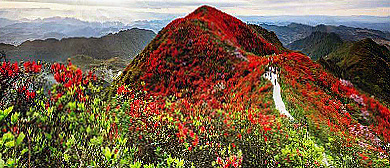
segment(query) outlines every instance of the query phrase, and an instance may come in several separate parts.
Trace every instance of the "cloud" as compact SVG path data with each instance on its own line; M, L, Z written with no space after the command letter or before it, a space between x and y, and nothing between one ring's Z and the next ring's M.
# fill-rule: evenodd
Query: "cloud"
M162 19L160 18L183 16L194 10L198 7L205 4L214 6L224 11L237 16L240 15L250 16L257 15L366 15L387 16L390 12L390 3L386 0L189 0L185 1L173 0L81 0L4 0L0 2L0 17L14 17L14 19L24 18L35 19L33 18L58 16L65 17L75 17L84 20L95 21L118 20L116 21L130 22L135 20L154 19Z

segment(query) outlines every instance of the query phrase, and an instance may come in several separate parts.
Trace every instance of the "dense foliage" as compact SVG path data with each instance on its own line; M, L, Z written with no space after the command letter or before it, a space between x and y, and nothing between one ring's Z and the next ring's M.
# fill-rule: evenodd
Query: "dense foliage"
M279 167L365 166L380 167L390 166L387 145L390 139L389 109L374 99L361 94L345 81L341 81L323 70L318 64L314 63L306 56L296 53L282 53L252 29L240 21L211 7L203 6L185 18L174 21L163 30L152 42L129 66L120 78L109 89L104 89L102 80L91 72L84 73L74 65L30 63L20 64L2 63L1 76L1 90L10 90L1 102L0 120L1 124L0 143L1 153L0 166L71 167ZM272 83L261 76L270 65L279 67L284 98L289 110L296 119L292 121L283 116L276 110L272 97ZM49 88L45 88L48 75L55 79L55 84Z

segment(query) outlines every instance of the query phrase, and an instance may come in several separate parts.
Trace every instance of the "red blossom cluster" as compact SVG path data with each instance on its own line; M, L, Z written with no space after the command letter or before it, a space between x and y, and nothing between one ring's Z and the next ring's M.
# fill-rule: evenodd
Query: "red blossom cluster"
M34 61L32 62L26 62L23 64L25 72L28 73L37 73L41 72L42 68L42 64L38 64Z
M0 69L0 77L4 78L7 77L13 77L17 76L19 72L19 68L17 62L13 63L15 64L11 64L8 62L2 62Z
M220 158L222 157L217 157L216 163L224 168L227 168L232 167L236 168L240 167L242 163L242 159L243 159L242 157L238 157L235 155L233 155L224 159Z
M38 64L34 62L26 62L23 64L24 70L24 72L22 68L22 72L17 62L16 62L12 64L8 62L2 62L0 68L0 81L2 93L5 93L6 91L15 90L21 95L24 95L21 97L27 100L31 100L35 98L36 94L37 93L33 90L34 88L34 83L32 83L32 79L28 79L35 75L36 74L41 72L42 68L42 64Z
M37 92L28 90L26 86L24 86L18 89L19 94L20 93L24 93L25 94L25 98L28 99L34 99L36 95L36 93Z
M96 81L96 75L94 74L90 71L87 76L83 76L83 74L80 68L75 68L70 62L68 66L66 66L63 64L54 63L51 67L51 69L54 75L54 79L59 83L63 84L67 88L74 86L77 86L81 84L87 85L90 80L92 80Z
M59 92L55 94L57 95L52 95L52 99L55 100L59 100L57 99L66 92L66 89L70 89L75 88L75 90L77 94L75 95L79 101L84 102L85 102L87 97L86 98L85 90L84 90L78 86L86 86L91 82L96 82L97 78L95 74L91 71L88 72L90 73L85 74L80 70L82 69L77 68L71 64L71 61L67 66L63 64L54 63L51 67L51 70L54 76L54 79L65 87L65 91L64 89L59 90Z
M123 84L122 86L118 87L117 90L117 94L120 95L126 94L130 92Z

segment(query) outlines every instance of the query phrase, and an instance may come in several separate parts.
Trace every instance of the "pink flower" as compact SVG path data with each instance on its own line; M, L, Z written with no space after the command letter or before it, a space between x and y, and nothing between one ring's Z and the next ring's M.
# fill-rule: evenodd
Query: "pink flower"
M221 157L217 157L217 162L218 164L222 164L222 158Z

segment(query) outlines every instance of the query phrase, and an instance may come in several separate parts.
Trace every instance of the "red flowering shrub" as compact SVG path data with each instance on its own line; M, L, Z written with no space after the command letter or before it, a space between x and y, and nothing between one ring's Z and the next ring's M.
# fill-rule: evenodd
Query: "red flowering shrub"
M4 145L0 145L2 152L2 158L7 158L11 166L42 166L117 167L192 167L274 167L371 166L384 167L389 165L386 148L381 146L388 141L388 109L376 101L361 94L351 86L327 73L318 65L302 54L296 53L279 54L276 48L239 20L210 7L201 7L189 16L174 21L161 31L153 41L126 69L121 77L112 86L105 89L100 80L92 72L84 73L70 63L66 65L56 63L49 66L34 63L25 63L22 68L4 62L1 70L2 86L15 89L10 93L15 99L3 99L7 107L14 106L0 111L1 126L6 130L2 133ZM275 108L272 96L272 83L263 77L265 71L268 66L280 67L281 72L279 81L282 87L282 94L288 110L295 118L293 122L280 115ZM41 73L47 73L54 78L55 84L49 89L45 91L43 86L36 84L37 80ZM16 113L25 108L25 113ZM9 117L10 108L13 114Z
M32 103L34 98L36 97L36 91L43 87L44 83L45 83L43 77L38 75L42 69L42 64L38 64L34 62L25 62L21 68L16 61L12 64L8 62L2 62L0 69L0 97L1 95L0 101L0 105L7 107L14 104L20 108L25 107L28 103ZM20 112L24 113L28 109L22 109Z
M277 59L283 70L282 82L287 92L286 99L292 109L305 108L302 115L310 117L314 125L324 133L328 129L332 132L330 135L335 134L340 137L339 132L346 138L342 146L349 146L354 145L362 147L361 143L370 144L363 148L369 148L373 151L389 152L387 148L384 148L382 144L386 144L390 140L388 134L390 126L386 120L389 116L388 109L372 98L368 98L355 89L352 85L346 85L344 81L336 78L325 72L323 68L313 62L307 57L300 54L292 53L283 56ZM375 132L377 137L381 137L381 141L370 133L356 134L356 129L351 129L357 124L364 124L369 126L371 132ZM344 151L338 151L334 153L342 153L351 149L340 148ZM328 128L321 128L319 126L326 123L327 122ZM362 138L358 141L351 141L356 137ZM365 131L368 131L368 127L365 127ZM326 138L322 141L328 141Z
M323 155L324 151L330 151L333 158L332 164L342 166L346 164L360 166L359 162L342 160L347 156L358 160L360 157L355 153L366 149L355 141L357 137L350 133L349 127L358 122L357 111L346 111L347 107L357 106L349 96L358 92L326 72L317 64L313 62L306 56L296 53L288 53L270 56L279 53L275 47L259 36L245 24L233 17L205 5L186 17L172 22L160 32L147 48L128 66L116 84L116 93L127 94L128 90L142 90L140 95L148 100L150 96L160 109L153 113L145 111L133 113L132 123L144 123L130 129L143 134L139 139L160 142L151 147L171 154L177 151L186 151L172 156L186 159L199 166L214 165L225 166L220 161L230 157L228 150L235 154L242 153L243 157L242 166L253 167L260 165L280 166L314 166L325 165ZM273 85L262 77L268 64L280 67L282 71L281 77L282 93L291 113L296 117L297 123L291 124L280 118L274 107L271 90ZM156 162L151 159L155 152L150 151L141 158L146 162ZM378 159L377 152L384 152L383 148L374 145L375 150L370 151L372 157ZM359 137L372 146L371 138ZM197 160L197 153L202 153L203 160ZM316 138L306 138L307 131ZM319 147L314 145L315 141L325 145ZM299 165L297 160L305 160L306 163ZM370 116L364 116L371 122L375 123ZM144 120L135 122L140 115ZM291 139L290 136L298 138Z
M26 62L23 64L25 72L27 73L31 72L34 73L38 73L40 72L42 68L42 64L38 64L34 62L36 61L31 62L33 63L29 62Z

